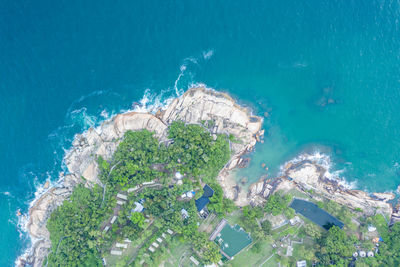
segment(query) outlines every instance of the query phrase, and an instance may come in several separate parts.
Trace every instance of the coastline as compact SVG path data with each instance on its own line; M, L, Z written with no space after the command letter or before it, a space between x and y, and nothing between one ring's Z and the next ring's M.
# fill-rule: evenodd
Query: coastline
M76 134L69 150L65 153L64 162L68 170L66 174L61 172L59 180L52 185L47 184L48 188L44 190L40 196L31 203L27 220L26 227L33 246L16 260L16 266L23 266L27 264L41 267L51 245L46 227L47 220L53 211L70 195L77 184L82 183L89 187L96 183L101 184L97 177L97 164L94 157L100 155L106 159L110 159L124 133L128 130L136 130L145 129L155 132L155 136L162 142L167 140L167 128L172 121L181 120L185 122L198 124L205 120L215 120L215 125L210 134L220 134L233 135L242 142L230 142L232 153L230 161L220 172L217 179L223 189L225 196L234 200L237 206L258 205L263 204L270 195L280 190L286 192L296 189L311 195L316 198L322 196L354 209L359 208L368 215L378 210L390 216L392 222L400 221L400 206L393 204L394 194L388 193L368 193L358 190L352 190L343 180L339 180L329 172L329 167L326 163L327 159L320 155L301 156L284 164L281 169L279 177L271 179L261 178L258 182L251 184L247 190L243 190L234 177L234 169L240 166L246 165L245 154L253 151L256 143L261 141L264 133L262 129L262 118L252 115L250 110L241 106L228 94L209 89L202 85L188 90L183 95L168 102L166 107L158 110L154 114L147 112L128 111L114 116L95 128L91 128L81 134Z
M266 179L262 178L257 182L253 184L249 187L248 197L252 205L258 205L264 203L269 196L279 191L286 193L295 190L300 191L316 201L324 199L328 199L354 210L358 210L367 216L371 216L377 213L385 214L389 218L388 223L393 224L400 221L400 205L394 193L382 193L366 192L361 190L353 189L342 180L332 176L327 166L320 159L319 155L309 155L288 162L282 166L280 176L272 179Z
M156 114L135 112L128 112L116 115L95 128L91 128L84 133L75 135L71 148L65 153L64 160L68 170L68 174L60 173L59 180L30 205L28 221L26 226L32 245L27 251L16 260L16 266L23 266L27 264L41 267L51 245L49 234L46 228L46 223L51 214L72 192L74 187L80 183L90 186L96 183L101 184L97 177L97 164L94 157L100 155L107 159L111 157L124 133L128 130L136 130L145 129L155 132L155 136L164 142L167 138L167 127L172 121L179 120L192 124L207 120L216 121L211 134L223 134L235 136L241 143L230 142L232 155L230 160L220 173L227 173L238 165L241 160L241 155L252 150L257 141L263 133L261 129L262 123L262 118L253 116L250 110L238 105L234 99L227 94L208 89L203 86L189 89L181 96L172 100L164 110L159 109ZM230 180L218 178L226 196L233 195L234 189Z

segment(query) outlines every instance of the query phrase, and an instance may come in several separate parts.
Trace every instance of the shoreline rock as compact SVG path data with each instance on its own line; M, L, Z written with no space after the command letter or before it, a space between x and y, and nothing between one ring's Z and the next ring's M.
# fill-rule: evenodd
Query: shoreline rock
M340 181L329 179L326 176L327 170L316 162L308 160L303 160L294 164L290 163L285 166L282 176L270 180L261 179L249 187L249 193L248 198L251 205L259 205L265 202L269 195L281 190L285 192L295 189L307 194L311 197L317 199L319 195L353 209L360 209L368 216L374 215L378 212L386 214L391 217L391 224L400 221L400 204L394 207L392 203L395 198L395 194L391 193L369 193L359 190L355 190L347 188L340 183Z
M75 186L79 183L84 183L89 187L95 183L102 185L97 177L98 167L95 159L98 155L110 160L126 130L137 130L146 129L155 133L156 137L162 142L167 141L167 127L173 121L180 120L190 124L199 124L203 121L215 121L214 127L210 130L212 134L221 134L232 135L242 142L229 142L232 154L231 159L221 171L217 179L221 185L226 196L233 199L238 191L234 186L235 182L229 172L240 163L242 155L252 150L257 142L263 134L262 128L262 118L251 115L249 110L236 104L235 100L227 94L200 87L190 89L178 98L174 99L166 109L157 111L156 114L131 112L116 115L111 119L104 122L96 128L91 128L82 134L77 134L74 138L71 149L65 154L64 161L68 169L68 174L60 173L60 179L58 185L49 189L38 199L34 202L29 210L29 220L27 228L32 241L32 247L29 251L17 259L16 266L31 265L35 267L41 266L48 253L51 246L50 237L46 224L52 212L66 199L70 196Z

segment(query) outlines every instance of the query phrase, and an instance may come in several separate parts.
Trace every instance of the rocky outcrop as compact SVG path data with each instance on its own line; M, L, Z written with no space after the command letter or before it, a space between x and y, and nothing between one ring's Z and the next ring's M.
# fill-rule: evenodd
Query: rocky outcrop
M250 187L249 198L256 200L258 196L267 197L271 192L275 192L279 190L286 192L295 189L302 191L312 197L316 197L321 196L353 209L360 208L367 215L374 215L377 211L389 215L394 214L392 206L389 202L395 198L395 195L390 193L368 193L358 190L352 190L345 187L337 180L328 179L326 175L327 171L324 167L314 162L308 160L304 160L295 164L288 164L283 171L283 176L267 181L260 181ZM313 194L309 194L310 190L312 190ZM257 205L257 203L252 204Z
M226 174L237 165L243 154L252 149L263 133L260 129L262 125L262 119L251 115L250 111L238 105L229 95L203 88L192 88L180 97L175 99L165 110L160 110L155 114L131 112L120 114L105 122L97 128L91 128L83 134L76 135L72 144L72 148L66 153L64 161L70 173L62 176L58 186L50 189L37 200L33 204L29 212L29 222L27 227L32 238L33 246L29 254L21 257L18 262L21 267L27 263L34 266L42 266L43 261L47 254L51 245L49 238L49 233L46 227L47 221L51 214L72 192L75 185L84 182L88 187L95 183L102 184L98 179L98 167L95 159L100 155L107 160L111 158L123 136L126 131L146 129L155 133L156 137L163 141L167 141L167 127L172 122L178 120L191 124L199 124L203 121L213 121L214 125L211 130L212 135L221 134L231 135L240 142L231 142L230 146L232 154L232 158L222 171L218 178L224 190L225 195L234 198L234 190L230 176Z

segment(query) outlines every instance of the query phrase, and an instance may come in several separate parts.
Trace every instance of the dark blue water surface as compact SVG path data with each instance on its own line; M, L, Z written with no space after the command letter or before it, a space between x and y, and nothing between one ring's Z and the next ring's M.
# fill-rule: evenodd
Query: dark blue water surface
M337 227L343 228L344 224L339 220L324 210L320 208L315 204L309 201L298 199L294 199L290 205L296 212L304 216L313 222L317 224L327 230L334 225L339 226Z
M148 88L147 97L164 92L161 100L185 89L192 83L202 82L213 88L229 92L260 115L267 111L270 115L265 120L266 135L264 144L258 146L250 167L240 174L252 182L267 172L259 167L263 161L269 166L268 174L273 177L282 163L304 152L321 151L332 157L333 170L344 170L341 175L349 182L357 181L357 188L380 191L394 190L400 182L399 158L400 114L400 59L399 3L391 1L345 1L325 0L291 1L94 1L24 1L0 0L0 149L1 155L0 170L0 266L12 266L16 257L29 245L27 237L18 231L16 209L26 213L37 187L48 179L56 181L62 166L62 158L74 135L120 111L129 109L132 103L141 99Z

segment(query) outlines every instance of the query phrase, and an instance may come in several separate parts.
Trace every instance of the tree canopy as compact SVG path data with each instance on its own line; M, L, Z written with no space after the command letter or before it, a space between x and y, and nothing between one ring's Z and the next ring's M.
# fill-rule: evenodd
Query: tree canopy
M91 190L79 184L74 190L69 200L65 200L62 205L53 212L47 224L47 228L51 234L50 237L52 244L52 249L48 259L48 266L84 266L90 263L91 266L96 266L100 260L98 246L102 244L101 233L98 228L99 224L102 221L105 211L99 208L102 200L102 189L97 185Z
M265 212L270 213L275 216L280 214L284 212L287 208L292 198L290 195L282 195L279 193L275 193L268 198L267 202L264 207Z

